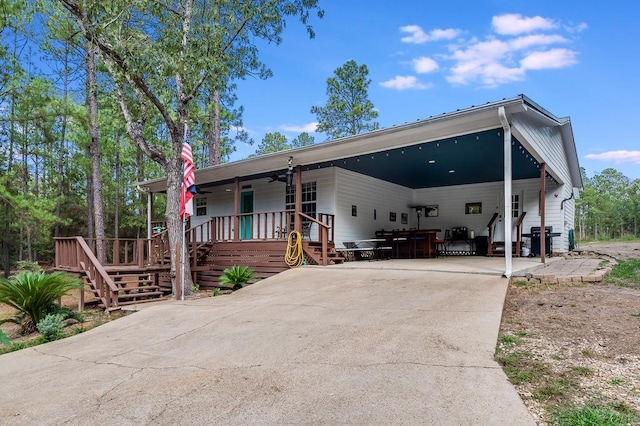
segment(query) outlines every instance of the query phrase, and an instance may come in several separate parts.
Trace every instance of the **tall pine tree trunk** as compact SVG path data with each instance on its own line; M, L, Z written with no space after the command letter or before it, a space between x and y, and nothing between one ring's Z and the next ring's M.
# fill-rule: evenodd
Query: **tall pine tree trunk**
M119 238L119 227L120 217L119 213L120 207L120 184L121 186L120 178L121 174L120 153L120 137L119 133L116 137L116 145L115 172L115 187L114 214L114 238Z
M105 260L105 251L104 240L105 236L104 223L104 217L102 201L102 186L100 166L100 161L101 157L99 139L98 110L98 101L97 84L95 60L95 48L90 42L86 42L86 54L85 58L86 62L87 80L87 102L88 118L90 141L90 148L92 163L91 173L92 177L93 193L92 202L93 206L96 246L96 256L102 264Z
M220 164L221 160L221 142L220 119L220 94L218 90L213 90L210 94L208 99L209 117L209 128L207 137L208 143L208 156L209 160L208 165L212 166Z
M61 200L63 192L64 160L66 156L66 132L67 128L69 97L68 98L69 75L69 65L68 61L70 53L70 48L69 43L65 43L65 47L63 81L63 100L65 108L62 118L59 151L57 167L56 198L56 207L55 211L57 217L61 217ZM60 223L56 222L54 230L54 237L60 237Z

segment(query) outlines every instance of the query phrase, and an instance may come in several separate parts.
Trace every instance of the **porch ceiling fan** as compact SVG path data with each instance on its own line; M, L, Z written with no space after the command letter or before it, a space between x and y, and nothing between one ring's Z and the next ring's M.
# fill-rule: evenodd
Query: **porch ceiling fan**
M269 183L274 182L286 182L287 180L286 175L282 175L281 177L280 175L273 173L270 177Z
M293 173L294 175L293 166L293 157L289 157L288 163L288 167L283 177L276 173L273 173L270 177L270 182L286 182L287 187L291 187L293 183Z

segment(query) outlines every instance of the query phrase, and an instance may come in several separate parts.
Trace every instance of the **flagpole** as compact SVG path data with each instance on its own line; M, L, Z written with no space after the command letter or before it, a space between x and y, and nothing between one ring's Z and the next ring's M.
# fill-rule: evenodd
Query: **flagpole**
M181 300L184 300L185 290L185 268L186 246L186 240L185 236L186 232L186 221L184 216L182 219L182 236L183 242L182 246L181 267Z
M181 300L184 300L185 296L185 268L186 246L186 221L187 215L185 211L185 214L181 216L182 222L182 239L183 243L182 245L181 268ZM184 128L184 132L183 143L187 142L188 130L188 125L185 121Z

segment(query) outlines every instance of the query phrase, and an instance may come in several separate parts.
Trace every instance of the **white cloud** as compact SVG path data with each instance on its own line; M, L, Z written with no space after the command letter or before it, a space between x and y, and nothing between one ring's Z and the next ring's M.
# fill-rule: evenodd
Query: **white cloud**
M509 46L513 49L520 50L530 48L536 46L541 46L566 43L569 41L566 38L560 35L546 35L538 34L536 35L530 35L514 38L516 39L509 40Z
M565 26L566 30L570 33L578 33L583 31L587 29L589 27L588 26L585 22L575 25Z
M317 126L318 126L318 122L312 122L307 124L299 125L284 125L280 126L281 130L289 132L299 132L297 133L305 132L309 133L316 132Z
M465 85L478 80L484 87L494 87L511 82L524 80L525 74L525 70L519 67L507 67L495 61L490 61L486 62L471 62L461 63L451 68L451 73L444 78L452 84Z
M400 27L400 32L410 33L410 35L401 38L401 42L416 44L420 44L431 41L446 40L452 40L461 34L461 31L457 29L436 29L432 30L428 33L425 33L421 27L417 25L409 25Z
M401 38L401 42L418 44L440 40L447 44L431 44L429 55L417 56L410 62L416 74L432 73L443 70L446 74L445 79L452 84L460 85L477 84L486 87L493 87L512 82L525 80L528 72L535 70L566 68L577 63L578 52L570 48L575 33L588 28L586 23L566 25L549 18L538 16L526 17L519 14L505 14L492 17L492 31L483 38L476 35L465 39L460 36L465 32L459 29L436 29L428 31L417 25L401 26L400 31L409 34ZM409 88L424 88L416 77L398 76L381 84L382 86L402 90ZM432 51L446 46L448 53Z
M397 90L420 89L427 89L431 87L431 84L426 85L422 83L414 76L396 76L395 78L379 83L383 87Z
M566 49L559 49L553 49L546 51L534 52L529 54L520 61L521 66L526 69L538 70L541 69L564 68L572 65L577 62L576 56L576 52Z
M492 26L497 34L506 35L515 35L525 33L529 33L542 30L550 30L556 28L557 26L552 20L538 16L530 17L523 17L519 14L503 14L505 15L495 16L492 19Z
M617 164L624 163L640 164L640 151L635 151L619 150L617 151L610 151L598 154L589 154L585 155L585 158L590 159L600 160L607 161L613 161Z
M446 78L450 83L454 84L465 85L475 81L480 82L483 86L490 87L494 87L509 82L523 80L525 71L511 64L504 63L509 61L509 54L512 49L508 42L495 39L486 41L477 42L464 49L454 51L451 57L455 63L450 69L450 73Z
M413 60L413 64L415 72L420 74L425 73L430 73L438 70L439 66L436 61L428 57L420 57Z

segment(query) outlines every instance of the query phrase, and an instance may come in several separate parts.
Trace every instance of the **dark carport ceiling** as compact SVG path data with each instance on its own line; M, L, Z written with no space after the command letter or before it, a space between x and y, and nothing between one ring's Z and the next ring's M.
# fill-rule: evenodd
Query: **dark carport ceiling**
M332 161L304 167L309 170L320 167L335 166L339 167L414 189L499 181L503 181L503 143L502 128L487 131L380 152ZM513 180L539 177L539 165L514 137L511 141Z

